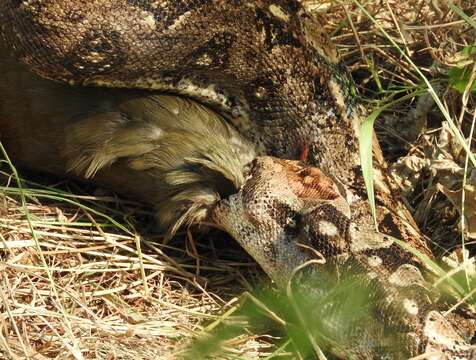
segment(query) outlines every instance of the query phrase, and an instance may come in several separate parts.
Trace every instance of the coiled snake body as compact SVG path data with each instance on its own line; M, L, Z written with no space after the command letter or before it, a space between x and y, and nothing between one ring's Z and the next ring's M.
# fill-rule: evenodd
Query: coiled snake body
M331 44L321 32L319 23L307 10L305 1L263 0L251 1L231 0L101 0L90 1L52 0L1 0L0 5L0 24L4 38L17 57L33 71L46 78L71 84L147 89L185 95L210 106L236 128L243 138L238 147L247 142L253 144L253 152L259 155L248 170L244 169L246 156L236 163L247 173L235 183L241 188L237 193L212 204L202 215L211 218L237 239L279 285L285 286L296 269L316 256L310 248L317 250L331 268L345 268L349 261L359 264L372 282L376 279L383 291L380 308L390 327L398 328L403 335L405 345L391 353L386 350L380 328L364 332L365 324L351 336L348 344L329 350L340 357L398 359L425 352L437 353L432 359L473 359L476 355L464 338L473 335L464 331L472 321L455 314L451 319L443 318L428 291L428 285L418 269L419 261L393 241L391 237L401 239L426 255L431 255L413 220L394 193L395 187L385 174L385 165L376 142L374 148L378 225L383 235L373 232L358 156L358 133L363 111L355 101L350 80L340 67ZM306 148L311 166L287 159L297 159ZM312 276L319 277L319 265L312 265ZM373 340L358 342L362 334L373 336ZM75 164L80 171L89 168L87 164ZM235 130L226 133L233 138ZM199 215L189 221L201 220Z

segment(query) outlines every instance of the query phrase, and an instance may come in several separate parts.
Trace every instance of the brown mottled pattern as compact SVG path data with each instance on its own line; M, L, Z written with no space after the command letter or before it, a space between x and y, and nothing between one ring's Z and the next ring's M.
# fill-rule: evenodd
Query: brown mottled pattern
M336 190L334 184L334 183L329 177L325 176L323 172L317 168L308 166L295 161L285 160L279 160L283 166L284 172L283 176L287 176L286 177L295 194L300 198L310 198L326 200L333 200L341 196Z
M0 5L0 27L3 37L20 60L37 73L47 78L72 84L153 89L186 95L211 105L236 126L243 136L253 141L260 152L287 158L298 158L304 143L309 149L310 164L321 169L301 168L300 164L280 161L267 157L258 158L240 192L223 201L214 211L215 219L241 243L275 281L284 287L294 268L310 258L312 252L298 244L310 244L319 248L329 242L325 256L345 255L358 262L388 290L390 297L382 300L382 306L400 321L408 324L408 351L415 354L424 351L440 351L442 355L433 359L473 359L475 355L446 319L436 316L434 307L415 299L400 298L393 289L399 286L385 282L397 273L405 277L409 270L405 266L415 267L420 262L412 256L401 257L391 240L372 232L372 221L361 176L358 152L358 129L364 113L351 96L348 78L335 61L335 51L320 30L318 20L306 13L305 0L89 0L1 0ZM378 219L379 226L395 237L403 239L427 255L431 253L408 212L393 191L395 187L385 174L385 164L375 141L375 172ZM356 350L350 347L343 350L359 359L382 358L376 348ZM400 287L404 297L408 287Z

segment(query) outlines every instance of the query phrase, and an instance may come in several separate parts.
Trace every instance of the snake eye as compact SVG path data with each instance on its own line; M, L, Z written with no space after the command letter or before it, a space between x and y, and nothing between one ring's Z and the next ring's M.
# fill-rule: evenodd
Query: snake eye
M293 216L289 217L289 219L286 226L291 229L295 229L300 221L301 217L301 215L297 213L293 213Z
M299 228L302 223L302 214L296 211L291 211L289 215L288 214L288 219L286 223L286 226L290 229L294 229Z
M289 215L288 213L286 224L283 226L285 234L289 237L296 239L296 238L302 230L303 222L302 224L303 215L296 211L290 211Z

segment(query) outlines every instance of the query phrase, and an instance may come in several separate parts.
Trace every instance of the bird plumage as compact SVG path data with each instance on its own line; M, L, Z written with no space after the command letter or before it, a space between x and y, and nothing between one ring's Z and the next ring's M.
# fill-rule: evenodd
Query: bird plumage
M139 193L139 198L150 203L156 208L158 223L168 235L174 234L182 225L199 222L206 219L212 206L224 196L236 192L244 181L243 175L245 167L255 156L254 146L246 140L219 115L199 103L176 96L158 95L151 92L72 88L41 79L27 72L15 63L7 59L0 59L0 66L6 77L6 81L0 83L2 101L0 107L0 138L20 163L42 170L62 174L68 172L82 178L87 178L130 196Z

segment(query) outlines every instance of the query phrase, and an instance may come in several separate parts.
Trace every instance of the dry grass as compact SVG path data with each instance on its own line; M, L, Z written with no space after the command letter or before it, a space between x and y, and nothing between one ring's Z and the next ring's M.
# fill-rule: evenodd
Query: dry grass
M2 331L0 335L0 348L4 357L19 358L150 359L171 358L181 350L181 344L202 330L205 324L218 319L221 312L233 306L248 283L242 277L248 272L257 273L257 267L236 245L228 246L230 239L220 239L218 235L211 234L203 239L193 239L191 233L183 234L172 244L161 245L160 238L143 225L137 231L129 218L132 213L146 224L153 220L149 213L135 204L112 197L71 195L79 192L69 189L66 193L29 187L27 182L22 183L26 204L24 208L13 178L3 171L2 177L6 182L2 188L0 220L1 227L0 244L2 251ZM251 337L240 341L241 352L255 351L263 345ZM66 182L60 188L69 188Z
M155 359L180 358L191 339L223 321L230 321L244 290L251 288L249 281L262 275L251 259L229 239L212 232L195 238L190 232L182 234L172 243L164 246L151 225L153 218L151 213L137 204L119 199L101 190L92 190L71 182L54 183L54 179L28 175L43 185L22 180L22 190L9 163L2 161L0 178L0 357L10 359ZM428 158L441 131L442 115L431 102L420 114L415 114L423 83L415 70L353 2L307 1L326 14L326 29L331 33L345 62L372 107L395 101L390 111L385 112L377 128L388 158L391 162L408 153ZM403 0L367 1L366 8L436 86L450 115L467 136L472 125L475 102L470 93L463 96L446 86L447 70L455 64L455 54L475 39L475 29L439 1ZM458 212L440 192L434 190L435 173L424 173L408 192L408 202L423 229L443 252L459 243ZM245 331L223 344L224 353L220 358L263 358L276 351L271 337ZM471 3L458 4L470 15ZM464 168L464 156L452 160Z

